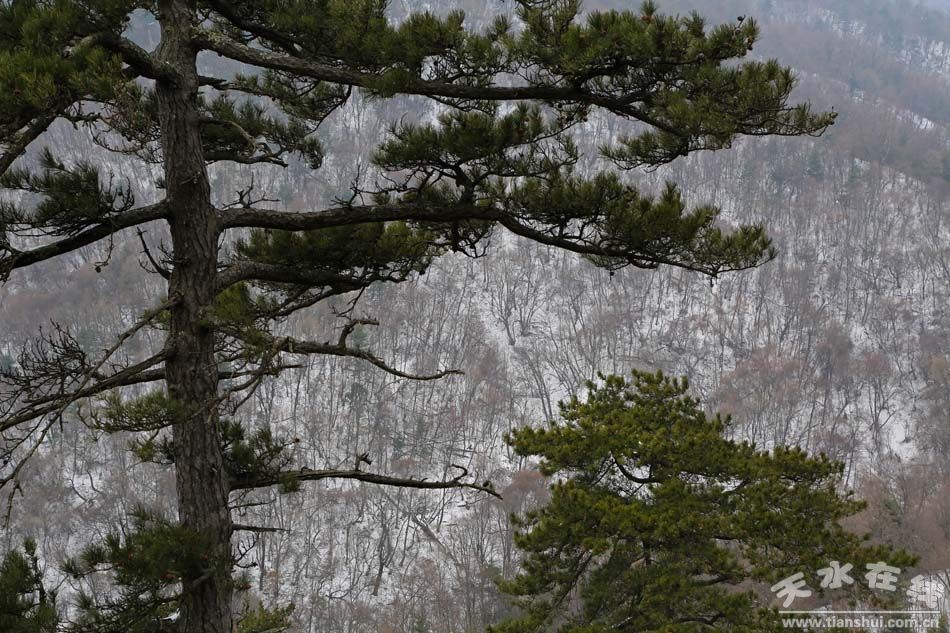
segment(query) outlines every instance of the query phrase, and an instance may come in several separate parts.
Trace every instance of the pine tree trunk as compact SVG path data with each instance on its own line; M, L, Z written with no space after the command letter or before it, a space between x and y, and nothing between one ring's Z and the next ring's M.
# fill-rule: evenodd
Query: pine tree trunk
M169 284L169 297L179 299L171 314L169 342L172 354L166 364L168 394L186 409L174 428L175 454L179 518L183 526L210 540L209 560L215 563L214 572L184 585L179 618L180 630L190 633L231 633L231 525L216 402L217 382L213 331L203 319L214 299L218 233L202 147L197 99L199 86L195 50L189 41L196 14L195 2L188 0L163 0L159 3L162 38L158 53L159 62L169 65L179 77L176 83L158 82L157 87L167 197L173 214L170 221L175 264Z

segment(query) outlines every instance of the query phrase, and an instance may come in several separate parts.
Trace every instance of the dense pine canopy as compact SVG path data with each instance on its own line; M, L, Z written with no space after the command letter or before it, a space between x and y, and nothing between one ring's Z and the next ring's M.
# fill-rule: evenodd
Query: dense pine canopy
M562 405L562 420L543 428L526 428L515 432L510 440L519 455L540 457L542 472L557 479L550 504L524 518L518 542L528 555L523 574L504 587L525 605L525 616L496 627L496 632L559 631L576 633L721 630L759 632L784 630L779 617L762 596L762 589L801 571L823 569L832 561L842 561L862 571L869 562L886 561L901 569L914 561L907 555L884 546L868 546L860 537L843 529L840 523L865 505L839 492L843 464L793 448L780 447L768 452L728 438L731 419L705 415L698 400L689 396L687 382L635 371L630 379L610 375L601 385L590 384L586 399L575 398Z
M478 223L500 224L513 231L596 256L605 253L613 265L685 265L711 274L758 264L769 254L767 240L758 226L724 236L715 226L716 209L689 210L672 190L657 202L618 182L611 171L584 180L570 174L577 155L570 133L595 108L646 126L604 143L603 154L623 169L663 164L695 150L727 148L738 135L819 134L834 118L786 103L795 81L790 71L774 61L731 63L748 55L758 34L752 18L709 29L699 16L663 17L650 2L639 11L581 13L580 2L521 2L516 23L504 18L478 33L465 29L463 13L417 14L396 25L385 18L386 2L196 3L187 36L192 45L257 68L231 77L196 77L196 113L206 162L282 163L299 158L318 169L323 151L314 134L317 127L359 87L379 96L420 93L447 104L447 111L435 125L397 123L377 154L377 166L393 175L392 186L376 192L401 210L367 206L325 221L314 212L300 227L396 219L426 221L451 216L463 224L463 245L472 249L490 232ZM135 10L159 11L149 2L9 2L0 4L0 115L6 148L2 161L4 187L39 194L44 200L37 209L5 204L2 218L6 234L5 275L41 255L16 250L10 239L31 229L54 235L83 233L109 219L119 228L166 215L164 208L136 218L128 192L88 164L64 166L50 153L34 173L8 169L11 162L58 117L111 133L109 147L161 162L161 135L155 86L138 80L174 81L174 70L122 36ZM226 219L228 227L264 225L282 228L281 220ZM63 191L86 192L66 205Z

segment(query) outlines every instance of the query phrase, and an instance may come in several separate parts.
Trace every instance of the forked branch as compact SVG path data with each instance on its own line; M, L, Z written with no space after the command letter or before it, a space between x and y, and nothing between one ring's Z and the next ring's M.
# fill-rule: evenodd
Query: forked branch
M338 342L334 344L298 340L290 337L272 338L271 343L278 351L295 354L316 355L327 355L362 359L396 377L420 381L427 381L436 380L451 375L461 375L463 371L456 369L443 370L433 374L413 374L396 369L372 353L364 349L349 347L346 343L346 338L353 330L356 324L377 324L373 321L361 320L357 322L350 322L344 329Z

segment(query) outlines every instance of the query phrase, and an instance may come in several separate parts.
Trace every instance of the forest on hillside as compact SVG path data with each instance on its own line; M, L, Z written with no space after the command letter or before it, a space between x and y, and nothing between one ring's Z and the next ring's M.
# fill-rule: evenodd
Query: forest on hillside
M869 506L844 523L879 543L894 543L918 558L914 572L933 576L950 595L950 100L950 5L939 0L660 0L657 11L671 15L700 11L711 25L754 17L762 31L751 58L777 58L799 77L791 98L838 115L821 137L739 137L719 151L698 151L653 168L624 171L627 181L656 196L674 181L690 203L719 206L724 228L761 223L777 251L773 259L755 267L712 277L674 266L610 268L550 245L500 231L472 252L447 253L402 283L373 283L354 296L342 293L278 323L273 337L333 343L345 327L351 343L367 349L399 374L421 376L460 370L437 380L412 381L359 359L330 355L294 357L294 367L258 385L223 415L290 440L289 457L300 469L361 469L414 480L451 481L461 473L500 495L463 487L423 490L330 479L310 483L289 494L280 487L242 491L233 508L234 522L274 530L234 533L246 604L274 609L293 604L291 632L477 632L513 616L517 609L498 583L518 576L524 560L513 519L550 502L553 480L541 471L538 458L518 451L506 438L524 427L541 427L564 414L558 403L590 392L588 381L638 370L685 377L705 413L731 415L730 437L767 449L794 446L844 463L839 488L856 492ZM60 565L94 539L129 528L137 506L168 515L176 513L175 472L128 450L137 433L90 431L91 404L77 406L51 427L1 500L0 551L14 550L26 536L35 540L44 582L64 600L80 591L103 597L113 590L109 577L70 578ZM165 225L153 223L14 272L0 288L0 369L21 367L38 335L53 343L66 330L84 350L103 351L166 296L161 276L144 276L171 240ZM393 123L422 125L436 120L446 104L411 94L382 99L355 90L317 129L325 153L316 172L296 158L285 166L223 162L208 167L212 198L229 203L246 194L295 213L335 205L385 181L372 157ZM101 154L109 139L60 120L45 135L60 161L91 160L128 182L138 201L153 202L160 193L161 168L126 154ZM592 178L606 163L597 150L643 125L596 111L572 129L581 157L575 173ZM142 329L114 361L117 368L141 360L162 347L163 329ZM482 28L520 3L459 0L468 28ZM127 35L147 50L160 43L155 16L138 11ZM401 0L388 3L387 14L396 24L423 9L444 15L443 3ZM239 63L203 52L197 59L203 74L234 74ZM585 0L584 11L632 8L620 0ZM222 237L222 252L241 253L248 233ZM40 144L31 146L23 163L40 161ZM350 328L350 316L379 323ZM129 397L147 392L132 385Z

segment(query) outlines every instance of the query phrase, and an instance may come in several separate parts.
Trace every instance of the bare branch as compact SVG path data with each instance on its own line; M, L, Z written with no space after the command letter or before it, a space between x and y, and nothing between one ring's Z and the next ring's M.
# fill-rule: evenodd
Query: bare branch
M45 395L27 400L31 408L22 411L15 416L2 421L0 425L0 430L4 430L18 424L51 412L64 400L75 401L93 396L115 388L141 384L163 380L165 376L163 369L149 369L168 358L168 351L162 351L150 357L108 376L98 378L96 382L85 387L69 392ZM44 405L48 405L53 402L53 409L43 409Z
M283 167L287 167L287 163L276 154L271 153L255 155L246 155L233 152L219 151L206 151L203 156L208 163L227 161L246 165L271 164Z
M105 364L122 346L126 341L151 322L163 311L176 304L178 300L173 298L145 312L143 316L117 338L113 345L105 351L97 363L88 369L81 378L77 387L72 394L65 395L51 405L51 417L43 426L38 438L24 456L16 465L10 474L0 478L0 490L11 481L15 481L23 467L42 443L46 435L53 424L61 420L68 407L79 398L75 395L83 392L88 384ZM11 428L10 420L0 423L0 428L5 429ZM33 415L29 419L35 419L39 416ZM14 416L14 420L20 416Z
M372 353L366 350L348 347L345 342L348 335L352 330L352 326L348 325L341 334L339 342L335 344L306 341L302 341L288 337L269 337L268 347L284 353L311 355L327 355L356 358L364 360L394 376L407 379L423 381L436 380L451 375L461 375L462 371L455 369L441 371L435 374L421 375L407 373L394 368ZM360 324L375 324L375 322L364 320ZM234 332L228 332L240 339L240 333Z
M232 531L244 531L262 533L288 532L291 531L285 528L268 527L239 524L232 524Z
M171 272L160 264L155 260L145 239L145 231L138 229L137 233L143 248L143 253L147 258L153 267L155 272L162 276L165 279L169 279L171 275Z

